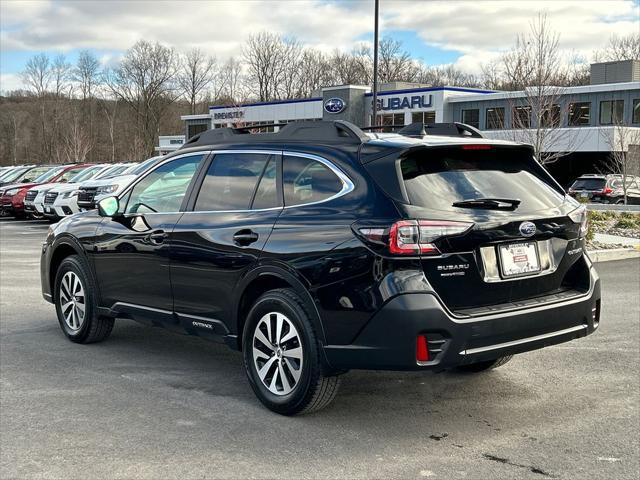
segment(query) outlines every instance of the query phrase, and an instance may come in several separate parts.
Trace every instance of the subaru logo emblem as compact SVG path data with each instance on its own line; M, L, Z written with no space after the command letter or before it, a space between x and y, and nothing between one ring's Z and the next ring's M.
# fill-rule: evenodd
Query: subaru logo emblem
M527 221L520 224L519 229L520 233L525 237L529 237L533 236L536 232L537 229L535 224L531 222Z
M346 108L346 103L342 99L338 98L329 98L324 104L324 109L329 113L336 114L341 112Z

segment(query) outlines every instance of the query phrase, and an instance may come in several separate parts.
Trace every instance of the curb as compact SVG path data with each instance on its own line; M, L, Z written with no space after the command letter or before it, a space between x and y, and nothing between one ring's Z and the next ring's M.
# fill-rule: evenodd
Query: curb
M597 250L591 250L587 251L589 258L595 263L618 260L640 258L640 250L632 247L628 247L626 248L621 248Z

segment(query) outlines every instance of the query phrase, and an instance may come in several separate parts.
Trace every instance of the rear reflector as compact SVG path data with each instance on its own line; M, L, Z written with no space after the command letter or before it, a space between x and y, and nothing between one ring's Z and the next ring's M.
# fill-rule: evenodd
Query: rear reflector
M427 337L423 335L417 336L416 347L416 360L419 362L429 362L429 353L427 341Z

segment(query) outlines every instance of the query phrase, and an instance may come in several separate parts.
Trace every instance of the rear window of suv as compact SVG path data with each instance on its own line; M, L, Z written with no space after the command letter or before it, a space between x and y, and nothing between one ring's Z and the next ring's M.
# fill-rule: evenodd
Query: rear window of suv
M580 178L575 181L571 187L571 189L576 190L602 190L606 184L606 180L603 178Z
M411 204L437 210L456 212L461 211L452 205L456 202L486 198L520 200L517 213L527 213L560 205L564 200L563 195L550 185L545 179L534 159L525 150L504 148L481 150L467 150L458 147L442 149L427 149L414 152L401 161L401 169L405 187Z

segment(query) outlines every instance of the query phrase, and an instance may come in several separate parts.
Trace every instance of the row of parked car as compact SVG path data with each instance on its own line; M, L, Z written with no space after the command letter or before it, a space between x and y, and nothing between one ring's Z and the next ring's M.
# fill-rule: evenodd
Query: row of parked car
M640 177L632 175L626 175L623 183L623 176L619 174L585 174L576 179L568 190L568 194L578 200L592 203L615 204L625 204L625 190L624 186L626 183L626 203L630 205L640 205Z
M157 163L162 157L156 156L139 163L47 165L25 165L0 168L0 215L18 218L47 218L53 221L77 213L82 210L95 208L96 202L105 196L116 195L134 179Z

